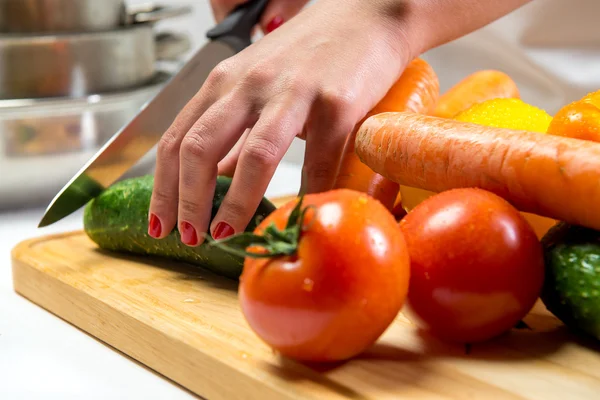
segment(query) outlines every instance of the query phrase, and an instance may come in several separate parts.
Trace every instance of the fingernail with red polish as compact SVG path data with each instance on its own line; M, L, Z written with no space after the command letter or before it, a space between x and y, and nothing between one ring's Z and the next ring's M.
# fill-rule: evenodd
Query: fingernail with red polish
M280 16L276 16L267 24L266 29L268 34L269 33L273 31L282 25L284 21L282 17Z
M161 223L159 219L155 214L151 214L150 216L148 228L148 233L151 237L155 238L159 238L161 234L162 230L162 228Z
M228 224L224 222L219 222L216 226L214 230L213 237L217 240L226 238L234 234L235 233L233 228Z
M188 222L185 221L181 223L181 239L183 243L190 246L194 246L198 244L198 238L197 233L194 227Z

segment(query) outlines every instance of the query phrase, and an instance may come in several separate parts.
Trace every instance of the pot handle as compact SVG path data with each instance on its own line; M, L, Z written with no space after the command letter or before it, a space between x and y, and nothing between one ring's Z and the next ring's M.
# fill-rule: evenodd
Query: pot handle
M192 6L173 6L155 5L152 3L147 3L136 6L129 7L126 18L126 24L154 23L165 19L177 17L192 13Z
M168 32L162 32L155 35L156 59L160 61L177 61L180 56L187 52L192 47L188 35Z

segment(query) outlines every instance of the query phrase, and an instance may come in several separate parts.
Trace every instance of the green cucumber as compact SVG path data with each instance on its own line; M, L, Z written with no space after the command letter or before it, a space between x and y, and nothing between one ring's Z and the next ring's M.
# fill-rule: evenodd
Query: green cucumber
M544 286L540 297L547 309L571 329L600 340L600 232L582 227L560 222L548 231L542 240L546 269Z
M177 227L165 238L157 240L148 235L148 213L154 180L153 175L146 175L117 182L88 203L84 210L84 230L91 240L104 250L147 256L153 256L197 265L220 275L233 279L239 279L243 266L243 258L232 255L214 246L210 246L205 242L197 247L189 247L181 243ZM211 219L213 219L231 184L231 178L219 176L216 183ZM253 231L260 219L265 217L275 210L275 206L264 197L246 231Z

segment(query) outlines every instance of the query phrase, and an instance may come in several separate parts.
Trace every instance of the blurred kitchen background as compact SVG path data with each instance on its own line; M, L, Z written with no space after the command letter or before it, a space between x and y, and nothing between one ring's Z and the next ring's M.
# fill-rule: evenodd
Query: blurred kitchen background
M206 42L205 34L214 24L209 0L38 0L0 0L0 211L25 206L45 206L60 189L95 153L115 133L135 115L192 53ZM518 84L523 100L554 113L561 106L598 87L600 80L598 65L597 16L592 13L571 13L573 3L562 0L547 0L543 2L531 2L518 13L511 14L474 33L423 54L437 72L441 93L473 71L490 68L499 69L509 74ZM285 157L286 162L302 164L305 143L297 138ZM155 159L154 149L126 176L152 173ZM597 0L576 0L581 9L591 9Z
M36 206L45 206L62 187L95 153L101 146L137 113L141 106L155 95L167 79L175 73L195 50L206 42L205 33L215 24L208 0L34 0L0 0L0 211ZM154 172L155 148L126 175L131 176ZM302 163L304 142L297 139L284 161Z

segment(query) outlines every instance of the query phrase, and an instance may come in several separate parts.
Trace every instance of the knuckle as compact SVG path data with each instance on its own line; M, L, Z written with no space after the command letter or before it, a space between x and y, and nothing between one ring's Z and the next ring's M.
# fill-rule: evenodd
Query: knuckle
M340 118L344 115L348 115L349 111L354 109L357 97L353 90L339 88L334 89L324 89L319 96L322 103L331 114L336 118Z
M177 193L171 193L163 188L159 186L155 186L152 195L155 201L160 204L164 204L169 203L174 200L177 196Z
M226 220L230 221L238 219L248 214L249 210L240 199L233 198L227 200L223 205L224 216Z
M245 82L248 86L255 87L261 87L265 86L271 82L274 76L270 67L266 66L262 63L250 68L247 72L245 78Z
M179 206L180 214L183 220L192 220L201 213L202 210L200 205L193 201L189 200L185 198L181 198L179 201Z
M254 138L249 138L245 146L245 150L250 161L259 165L270 165L276 163L279 152L278 150L278 146L269 139L260 137L256 137Z
M226 79L228 77L231 70L231 60L225 60L218 63L209 74L207 78L206 83L209 87L213 87L222 84Z
M296 101L298 99L302 99L307 97L307 95L310 95L310 89L306 83L299 79L294 79L287 84L286 91L290 97Z
M172 193L159 186L155 186L153 193L153 202L158 206L167 206L177 201L177 193Z
M164 133L159 142L157 149L157 156L159 160L166 159L170 159L176 157L178 152L178 140L171 128Z
M184 138L182 142L181 149L181 155L184 159L188 159L193 158L202 157L206 156L209 152L210 146L209 141L205 136L201 134L202 128L194 128L194 130L189 132Z

